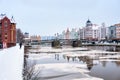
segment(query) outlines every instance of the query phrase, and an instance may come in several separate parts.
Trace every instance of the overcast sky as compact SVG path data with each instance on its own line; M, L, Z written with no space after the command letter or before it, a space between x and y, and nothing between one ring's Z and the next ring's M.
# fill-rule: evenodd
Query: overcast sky
M120 0L0 0L0 13L5 13L10 19L12 15L14 18L17 24L17 28L21 28L23 32L28 32L32 35L38 34L39 35L46 36L53 35L58 32L59 33L60 33L68 28L78 28L84 26L88 18L92 21L91 22L96 24L101 25L101 23L105 22L107 26L112 25L118 23L120 23Z

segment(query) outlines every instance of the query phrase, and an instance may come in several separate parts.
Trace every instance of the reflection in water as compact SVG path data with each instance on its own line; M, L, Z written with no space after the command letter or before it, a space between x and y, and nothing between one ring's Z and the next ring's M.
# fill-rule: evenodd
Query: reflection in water
M107 61L101 61L103 67L106 67Z
M72 57L72 61L74 62L76 57Z
M73 62L77 60L78 58L79 62L83 61L82 62L87 64L88 71L89 70L91 70L94 64L93 62L93 58L92 60L89 56L81 56L75 57L77 56L73 57L74 56L70 57L72 56L66 56L67 58L68 63L70 59L71 58Z
M116 64L119 68L120 66L120 61L115 61ZM120 60L120 59L119 58L119 60Z
M88 71L89 70L91 70L93 66L94 65L89 65L87 64Z
M72 54L70 56L70 53L68 57L68 55L64 55L60 53L54 53L55 54L51 53L53 54L49 54L52 55L51 57L39 60L38 63L38 64L43 63L60 63L64 62L62 63L66 62L64 63L69 62L69 63L71 62L81 64L79 63L83 64L87 64L86 65L88 69L89 71L90 69L90 75L97 77L100 77L105 79L106 80L120 80L119 73L120 75L120 57L112 57L115 56L120 56L120 54L118 53L100 53L102 54L93 53L86 56L75 56L75 55L71 56ZM120 52L120 48L113 46L101 46L103 47L99 46L100 47L96 46L96 47L89 46L89 50L90 48L93 49L98 50L111 51L115 51L119 50ZM74 53L77 54L76 52L74 52L72 51L73 55ZM99 63L95 63L96 60ZM81 54L81 52L78 53L78 54ZM48 53L43 53L46 54ZM117 77L118 79L115 78ZM93 57L90 57L91 56ZM111 75L113 76L110 76Z
M120 71L120 67L117 66L115 62L109 61L101 61L103 62L99 62L103 64L99 64L95 66L94 65L92 69L91 69L89 74L92 76L104 78L102 79L107 80L120 80L120 75L119 77Z
M69 63L70 58L71 57L67 56L67 60Z
M55 54L55 59L58 60L59 60L59 54Z

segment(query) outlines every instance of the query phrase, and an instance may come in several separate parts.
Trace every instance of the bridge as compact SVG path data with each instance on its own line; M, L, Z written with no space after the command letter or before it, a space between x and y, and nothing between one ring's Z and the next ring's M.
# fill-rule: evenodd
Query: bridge
M32 42L29 38L29 40L25 40L25 45L31 45L29 46L36 45L51 45L53 48L53 44L55 48L56 45L58 47L59 45L59 47L64 45L76 47L81 46L81 41L80 40L72 39L58 39L44 40L32 40Z
M73 41L77 41L77 39L57 39L55 40L61 41L59 42L63 45L71 45ZM50 39L52 40L41 40L40 42L41 44L48 43L52 43L55 39ZM81 39L81 41L82 41L82 40Z

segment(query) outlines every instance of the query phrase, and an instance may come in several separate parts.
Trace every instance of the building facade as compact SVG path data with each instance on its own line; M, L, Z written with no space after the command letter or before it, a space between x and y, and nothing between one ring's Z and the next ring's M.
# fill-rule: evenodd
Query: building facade
M41 36L39 34L38 36L36 35L32 36L30 36L30 40L34 42L40 42L41 40Z
M9 47L17 45L16 44L16 23L13 22L13 16L10 20L8 17L4 16L2 16L0 20L0 44L2 44L4 46Z
M119 40L120 40L120 23L118 24L113 25L116 26L116 39Z
M99 27L99 40L103 40L107 39L108 35L107 34L107 26L106 28L105 23L101 23L103 24Z
M27 32L24 33L24 38L29 38L29 33Z
M78 29L78 30L74 28L71 30L70 31L68 27L68 29L63 31L61 35L60 34L59 39L77 39L82 40L93 41L104 40L108 39L111 34L110 33L110 28L105 26L105 23L101 23L103 24L100 26L96 24L93 24L89 19L86 21L86 25L85 26ZM117 34L120 38L120 34L119 31L120 33L120 27L116 27L119 29L117 29L117 33L119 33L119 34ZM115 35L114 33L114 35L112 34L114 37Z
M91 24L93 23L88 19L87 23L86 21L86 26L82 29L84 29L83 32L85 32L80 34L84 34L83 37L84 35L84 39L91 41L94 40L98 40L99 36L99 26L95 24Z
M70 32L68 27L67 30L65 34L65 39L70 39Z
M70 39L78 39L78 33L77 29L72 28L72 30L70 32Z
M120 40L120 23L118 24L116 24L109 27L109 39L112 40Z
M79 28L78 33L78 39L81 40L86 38L84 37L85 35L84 36L85 31L84 30L86 29L82 28Z
M109 39L112 40L116 39L116 26L110 26L109 29Z

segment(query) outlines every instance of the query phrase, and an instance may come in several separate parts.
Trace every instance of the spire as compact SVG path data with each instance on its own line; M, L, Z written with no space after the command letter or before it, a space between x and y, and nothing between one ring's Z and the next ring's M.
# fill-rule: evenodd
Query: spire
M86 27L91 26L92 26L92 24L90 20L89 21L89 17L88 20L86 22Z
M91 22L88 17L87 23L91 23Z
M15 23L14 17L12 15L11 19L11 23Z

